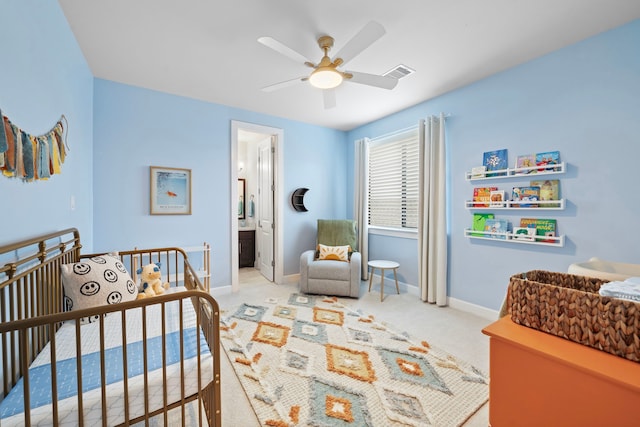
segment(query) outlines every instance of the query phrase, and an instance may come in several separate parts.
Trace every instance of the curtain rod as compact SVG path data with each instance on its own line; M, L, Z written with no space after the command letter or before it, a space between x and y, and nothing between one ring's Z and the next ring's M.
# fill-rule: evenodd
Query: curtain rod
M377 139L389 138L409 131L416 130L420 124L416 124L402 129L393 131L385 134L370 138L372 141L379 140Z
M419 127L419 123L405 128L393 131L385 134L370 138L369 139L373 141L380 139L392 137L402 133L410 131L418 128ZM444 113L444 117L445 119L451 117L451 113Z

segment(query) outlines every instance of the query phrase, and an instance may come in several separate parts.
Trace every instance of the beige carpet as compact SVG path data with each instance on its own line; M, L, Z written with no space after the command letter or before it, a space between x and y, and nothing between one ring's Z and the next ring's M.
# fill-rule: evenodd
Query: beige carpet
M223 310L222 344L262 425L348 425L370 425L374 426L411 425L460 426L487 401L488 380L482 371L440 349L426 337L413 335L357 308L357 300L326 298L295 294L282 295L266 297L260 302L253 301Z

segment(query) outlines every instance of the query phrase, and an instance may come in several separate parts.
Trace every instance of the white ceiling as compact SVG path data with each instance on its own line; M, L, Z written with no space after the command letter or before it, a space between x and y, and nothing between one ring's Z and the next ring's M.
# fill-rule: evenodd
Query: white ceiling
M58 0L95 77L346 131L612 28L640 18L640 0L322 0ZM271 36L318 63L322 56L316 38L326 34L335 38L334 54L370 20L382 23L387 33L348 64L347 69L380 75L401 63L416 70L414 74L400 80L392 91L347 82L336 89L337 107L324 110L321 91L303 83L271 93L261 91L262 87L308 74L311 69L287 58L257 42L258 37Z

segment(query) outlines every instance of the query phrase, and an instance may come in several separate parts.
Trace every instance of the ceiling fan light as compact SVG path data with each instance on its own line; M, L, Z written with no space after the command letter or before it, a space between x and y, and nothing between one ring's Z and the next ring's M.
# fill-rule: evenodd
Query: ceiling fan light
M328 67L320 67L313 72L309 78L310 84L317 88L324 89L329 89L334 88L338 86L342 83L343 79L342 75L338 72L332 68Z

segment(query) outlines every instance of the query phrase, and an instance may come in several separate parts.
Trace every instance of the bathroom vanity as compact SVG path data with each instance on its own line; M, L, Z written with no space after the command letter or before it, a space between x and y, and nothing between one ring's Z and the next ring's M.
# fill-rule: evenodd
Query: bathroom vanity
M245 228L244 227L239 229L238 234L239 241L238 245L239 259L239 267L254 267L255 261L255 229Z

